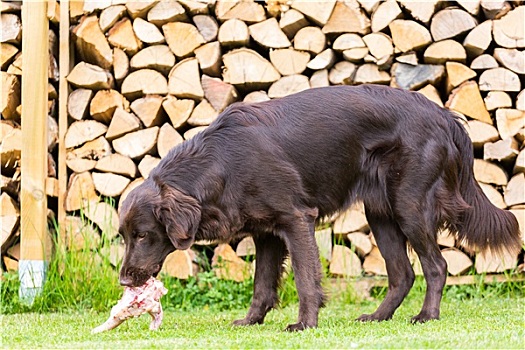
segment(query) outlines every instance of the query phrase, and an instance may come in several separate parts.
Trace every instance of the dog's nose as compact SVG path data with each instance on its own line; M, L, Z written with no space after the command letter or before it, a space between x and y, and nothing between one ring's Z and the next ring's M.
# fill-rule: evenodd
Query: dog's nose
M131 287L133 282L131 278L127 276L121 276L119 279L120 285L128 287Z

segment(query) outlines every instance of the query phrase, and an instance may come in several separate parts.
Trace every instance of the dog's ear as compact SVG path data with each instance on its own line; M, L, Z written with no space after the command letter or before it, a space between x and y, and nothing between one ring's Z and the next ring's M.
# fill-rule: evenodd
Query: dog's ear
M201 211L200 206L196 199L181 192L169 186L165 185L161 187L161 193L158 204L154 211L155 215L165 228L167 235L176 249L181 250L188 249L193 243L195 239L195 235L199 226L201 215Z

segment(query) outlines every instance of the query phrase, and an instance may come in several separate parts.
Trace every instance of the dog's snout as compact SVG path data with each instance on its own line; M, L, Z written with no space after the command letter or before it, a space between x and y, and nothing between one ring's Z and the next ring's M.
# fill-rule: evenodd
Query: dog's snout
M120 283L120 285L128 287L132 286L133 280L132 282L132 278L128 277L120 277L119 281Z

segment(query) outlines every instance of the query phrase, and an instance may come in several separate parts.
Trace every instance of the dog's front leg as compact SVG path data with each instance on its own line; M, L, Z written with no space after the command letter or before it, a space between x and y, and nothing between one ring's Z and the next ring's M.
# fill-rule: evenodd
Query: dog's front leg
M288 220L286 225L281 232L291 255L292 264L296 286L299 298L299 314L297 323L288 325L286 331L299 331L309 328L317 327L319 310L324 304L325 297L321 285L321 280L322 276L318 248L315 239L315 219L317 210L313 216L311 209L295 214L293 220Z
M262 324L267 313L270 310L277 304L278 300L277 290L280 278L282 274L284 260L287 255L286 248L284 243L279 237L269 234L255 236L254 239L256 250L256 265L254 285L254 289L251 306L247 315L244 319L237 320L232 323L235 325L245 325Z

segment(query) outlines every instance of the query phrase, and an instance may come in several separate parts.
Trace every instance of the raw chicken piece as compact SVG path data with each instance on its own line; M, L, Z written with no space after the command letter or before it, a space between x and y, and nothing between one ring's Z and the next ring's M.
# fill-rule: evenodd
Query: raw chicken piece
M109 319L103 324L91 330L93 334L113 329L118 326L126 320L132 317L137 317L145 313L149 313L153 318L150 324L150 329L154 330L158 329L162 322L163 314L160 298L168 292L161 281L151 277L145 284L139 287L126 287L123 296L111 310Z

